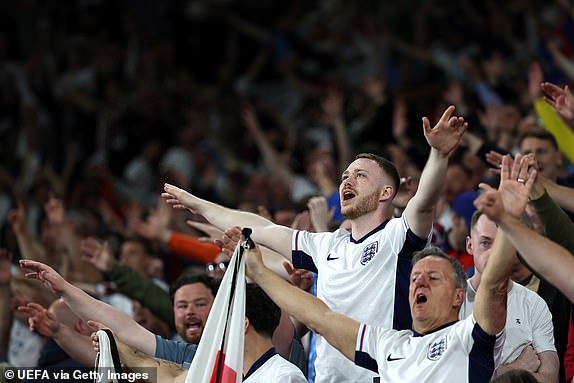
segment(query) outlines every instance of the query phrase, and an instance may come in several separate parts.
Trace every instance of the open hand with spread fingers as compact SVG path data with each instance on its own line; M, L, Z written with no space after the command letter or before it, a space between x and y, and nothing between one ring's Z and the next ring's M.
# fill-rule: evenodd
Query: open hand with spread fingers
M499 188L503 202L506 212L519 219L522 217L528 201L532 187L536 179L537 173L536 169L531 167L531 156L525 156L518 154L513 161L509 155L503 156L501 167L501 178Z
M430 146L435 149L441 154L445 156L449 155L459 144L464 133L468 126L463 117L454 116L455 108L454 106L449 106L445 111L435 126L431 128L429 119L425 117L422 119L424 134Z
M542 82L540 86L544 94L544 100L554 108L565 120L572 121L574 120L574 96L567 85L562 88L550 82Z

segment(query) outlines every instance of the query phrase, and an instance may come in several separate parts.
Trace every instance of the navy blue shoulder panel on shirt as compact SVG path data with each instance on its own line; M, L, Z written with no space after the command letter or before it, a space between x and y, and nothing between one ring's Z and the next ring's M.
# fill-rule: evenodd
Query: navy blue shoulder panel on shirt
M295 248L292 252L292 263L295 268L305 269L318 274L318 270L311 256L298 248L298 242L301 231L298 231L294 234L296 235L295 242Z
M422 239L408 229L406 235L405 242L398 255L395 283L394 314L393 317L393 329L398 330L410 330L412 327L412 320L409 303L409 292L410 276L412 268L411 262L413 253L424 248L428 239Z
M373 358L367 353L363 351L364 338L366 330L366 326L360 326L361 332L361 338L359 346L359 350L355 350L355 357L354 361L356 365L370 370L378 374L378 365L375 359Z
M497 337L484 332L476 322L472 332L472 336L474 343L469 355L468 382L471 383L485 383L490 382L495 370L494 353L495 344Z
M301 250L292 250L292 263L295 268L303 269L318 273L318 270L311 256Z
M378 373L378 365L375 359L371 357L368 353L361 351L355 351L355 363L356 365L367 369L373 371L373 372Z

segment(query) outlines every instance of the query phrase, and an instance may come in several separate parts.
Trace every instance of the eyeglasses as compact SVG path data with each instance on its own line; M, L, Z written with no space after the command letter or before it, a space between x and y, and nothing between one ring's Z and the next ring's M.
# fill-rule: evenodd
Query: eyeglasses
M206 272L211 273L212 273L218 270L225 272L229 264L229 262L221 262L217 263L212 263L206 264Z

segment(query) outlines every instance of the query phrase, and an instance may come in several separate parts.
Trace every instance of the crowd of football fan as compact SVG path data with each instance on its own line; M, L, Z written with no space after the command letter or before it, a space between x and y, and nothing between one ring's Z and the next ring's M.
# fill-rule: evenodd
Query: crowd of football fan
M124 346L187 368L193 359L220 281L241 236L239 227L251 227L258 248L247 253L248 284L244 362L244 381L371 382L378 375L382 381L445 381L463 375L467 381L574 382L574 287L574 95L567 85L574 81L574 4L568 1L432 1L387 2L326 0L277 2L240 0L52 1L29 0L0 4L0 367L92 367L98 342L90 336L98 327L110 328ZM142 363L124 352L126 366Z

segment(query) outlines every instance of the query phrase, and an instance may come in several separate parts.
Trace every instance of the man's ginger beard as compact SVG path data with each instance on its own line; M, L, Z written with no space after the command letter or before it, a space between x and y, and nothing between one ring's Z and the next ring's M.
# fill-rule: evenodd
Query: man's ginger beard
M381 191L380 187L379 189L369 195L362 197L355 196L354 199L359 199L360 200L354 201L353 205L345 206L341 207L341 213L345 218L350 220L355 219L373 211L377 209L379 205L379 198Z

